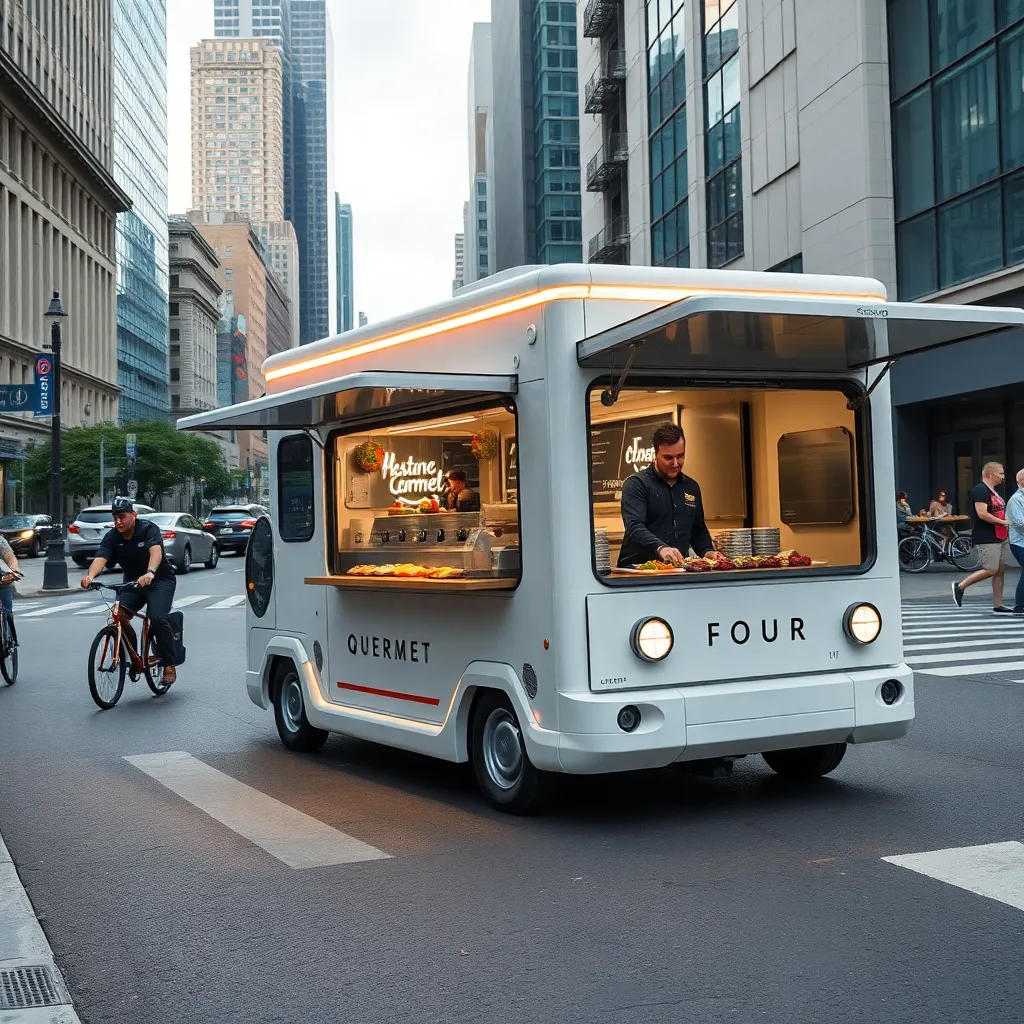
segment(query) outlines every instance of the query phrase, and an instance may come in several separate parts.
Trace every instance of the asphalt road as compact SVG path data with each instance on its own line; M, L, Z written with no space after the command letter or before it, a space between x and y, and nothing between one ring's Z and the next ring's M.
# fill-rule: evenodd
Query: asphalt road
M249 704L242 679L244 608L214 606L242 593L241 559L225 558L217 572L198 571L179 581L179 596L198 598L185 610L188 661L167 697L153 700L144 683L129 685L117 709L99 713L88 695L85 665L88 644L103 617L74 614L99 601L94 595L71 598L54 614L18 613L23 665L15 688L0 687L0 827L86 1024L225 1022L662 1022L1020 1022L1024 1016L1024 910L885 862L886 856L1024 839L1024 684L995 679L919 678L917 725L905 741L851 750L834 776L805 788L787 785L750 757L726 781L692 779L667 771L567 782L553 811L529 820L505 817L482 804L468 770L337 737L318 756L292 756L279 745L272 717ZM288 867L144 774L124 757L184 750L216 770L389 854L389 859L301 870Z

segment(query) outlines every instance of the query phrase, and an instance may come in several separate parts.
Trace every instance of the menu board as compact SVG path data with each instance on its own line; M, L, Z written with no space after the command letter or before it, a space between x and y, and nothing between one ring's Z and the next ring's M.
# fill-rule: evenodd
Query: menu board
M647 468L653 461L653 450L651 446L651 435L657 427L670 421L675 422L675 416L662 414L594 424L591 428L592 497L595 502L616 502L620 500L623 483L630 476Z
M778 442L780 517L782 522L790 526L847 524L855 517L854 479L854 448L852 435L846 428L836 427L787 433L781 436Z
M506 436L503 441L504 459L504 501L509 502L516 501L518 496L518 466L516 438Z

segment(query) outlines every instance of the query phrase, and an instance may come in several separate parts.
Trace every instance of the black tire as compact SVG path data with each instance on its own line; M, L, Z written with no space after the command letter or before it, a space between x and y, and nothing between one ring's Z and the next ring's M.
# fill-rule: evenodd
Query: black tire
M90 692L95 703L103 710L111 709L116 705L123 691L128 657L127 652L122 649L117 655L117 667L113 666L114 654L118 641L118 629L114 626L106 626L98 632L90 648L88 672Z
M13 685L17 682L18 664L17 637L13 622L5 613L2 617L0 637L0 673L8 685Z
M970 535L961 534L952 540L949 546L949 559L956 568L964 572L973 572L981 566L981 559L974 547L973 541Z
M502 692L487 690L477 697L470 720L470 757L479 788L487 800L497 809L514 814L527 814L542 809L550 796L551 780L549 775L538 770L529 759L518 720L511 703Z
M898 547L898 556L900 569L910 573L922 572L931 562L931 550L926 541L919 537L913 536L902 539Z
M42 539L37 536L33 541L32 550L32 557L37 558L41 557L44 553L44 547L42 541Z
M177 569L177 575L185 575L189 573L191 569L191 549L187 544L183 552L181 565Z
M215 569L218 563L220 555L218 546L215 542L212 546L210 559L205 562L204 564L207 569Z
M314 752L321 749L329 736L329 732L313 727L306 718L302 685L295 667L290 661L278 671L274 682L273 697L276 724L282 742L288 749L301 752Z
M838 743L818 746L763 752L762 757L771 769L780 776L793 779L809 779L821 777L834 771L842 761L847 747L847 743Z
M171 684L162 683L163 666L160 664L154 636L150 633L148 640L149 650L144 658L144 673L148 686L155 696L159 697L167 693Z

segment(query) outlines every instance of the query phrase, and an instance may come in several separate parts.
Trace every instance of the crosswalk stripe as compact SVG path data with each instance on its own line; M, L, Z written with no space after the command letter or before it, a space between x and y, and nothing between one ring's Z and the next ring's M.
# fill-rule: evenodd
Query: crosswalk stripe
M964 665L948 666L936 668L924 667L918 670L928 674L946 677L979 675L1024 670L1024 661L1008 661L1002 662L986 663L968 666Z
M108 609L104 606L91 606L91 607L71 613L76 616L108 614Z
M388 859L389 855L236 780L183 751L127 756L127 761L197 808L290 867L299 869L383 859Z
M958 635L978 635L991 634L997 632L1012 635L1024 636L1024 629L1019 625L1008 625L974 626L961 627L955 625L952 630ZM930 634L938 634L945 635L945 631L934 627L927 628L916 628L903 631L905 636L926 636Z
M964 653L937 655L931 654L906 658L906 663L911 666L946 663L980 661L997 657L1003 658L1024 656L1024 648L998 648L1000 649Z
M237 606L246 600L245 595L236 595L209 606L207 607L211 610L231 608Z
M984 897L998 901L1020 910L1024 910L1024 844L1017 842L1003 842L970 847L955 848L915 854L884 857L883 861L941 881Z
M205 600L209 599L212 595L193 595L174 600L173 609L181 609L198 603Z
M71 603L63 603L23 614L20 618L31 619L50 615L60 611L65 611L70 608L76 607L82 602L73 602Z
M966 641L938 643L930 642L903 646L905 652L953 650L959 650L964 648L993 647L1006 643L1008 638L1004 637L996 637L987 639Z

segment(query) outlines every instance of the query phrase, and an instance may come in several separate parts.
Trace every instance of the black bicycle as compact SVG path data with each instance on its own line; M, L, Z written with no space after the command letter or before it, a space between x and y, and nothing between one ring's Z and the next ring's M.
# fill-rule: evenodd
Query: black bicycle
M14 685L17 679L18 669L18 642L15 626L12 618L0 603L0 673L8 685ZM13 583L21 580L24 575L19 572L15 571L4 574L3 581Z

